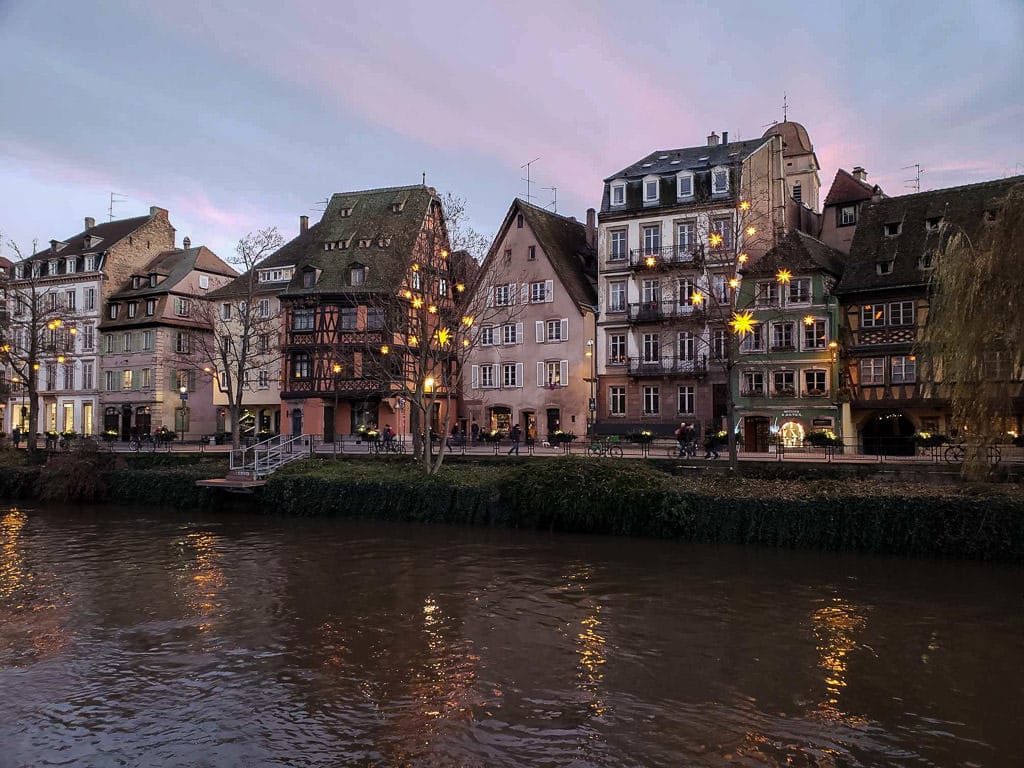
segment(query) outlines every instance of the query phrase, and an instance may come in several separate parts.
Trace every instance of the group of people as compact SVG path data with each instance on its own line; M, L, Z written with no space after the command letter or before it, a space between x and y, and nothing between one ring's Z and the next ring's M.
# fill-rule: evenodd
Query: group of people
M675 437L679 445L679 457L696 457L696 449L698 437L698 433L695 425L683 421L675 431ZM719 459L718 447L714 433L708 433L704 441L705 459Z

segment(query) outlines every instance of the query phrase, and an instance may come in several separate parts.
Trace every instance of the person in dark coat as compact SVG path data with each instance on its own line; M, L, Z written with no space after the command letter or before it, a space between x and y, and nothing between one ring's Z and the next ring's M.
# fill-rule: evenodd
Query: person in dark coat
M518 457L522 433L519 424L515 424L512 429L509 436L512 442L512 445L508 451L508 455L512 455L514 452Z

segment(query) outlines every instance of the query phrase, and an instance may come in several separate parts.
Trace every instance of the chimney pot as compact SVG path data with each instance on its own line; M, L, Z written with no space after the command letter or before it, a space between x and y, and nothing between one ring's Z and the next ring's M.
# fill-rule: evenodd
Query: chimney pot
M92 217L84 217L84 225L86 230L93 228L95 225L95 219Z
M707 146L717 146L719 143L719 138L717 134L713 131L707 138Z
M190 238L186 236L183 240L183 248L187 250L191 247L191 242Z
M588 246L592 248L596 247L597 228L596 227L596 210L593 208L588 208L586 212L586 237Z
M309 219L308 215L300 215L299 220L299 230L300 234L304 233L308 231L308 227Z
M169 212L167 210L157 206L150 206L150 216L156 216L162 213L165 218Z
M729 136L728 131L723 131L721 141L722 145L727 145L728 143L728 138Z
M853 169L852 174L856 179L862 182L867 182L867 172L862 166L858 166Z

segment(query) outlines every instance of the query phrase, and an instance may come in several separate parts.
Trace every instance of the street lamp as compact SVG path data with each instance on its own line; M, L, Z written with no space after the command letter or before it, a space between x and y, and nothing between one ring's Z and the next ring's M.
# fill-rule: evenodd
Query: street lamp
M183 444L185 436L185 428L188 394L188 390L187 386L183 385L179 388L179 392L181 405L180 409L181 441Z
M596 418L596 383L597 379L596 368L596 356L594 353L595 339L588 339L586 346L585 356L590 358L591 368L590 377L585 379L590 385L590 392L588 404L589 423L588 428L588 434L592 436Z
M342 365L338 363L334 363L332 367L333 377L334 399L334 406L332 414L332 442L336 442L337 417L338 403L338 383L339 375L342 370Z

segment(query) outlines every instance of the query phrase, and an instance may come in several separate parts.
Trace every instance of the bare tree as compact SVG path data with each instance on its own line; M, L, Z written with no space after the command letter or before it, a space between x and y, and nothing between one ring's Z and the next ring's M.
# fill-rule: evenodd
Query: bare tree
M240 446L240 414L247 395L254 385L249 372L277 365L280 360L280 311L275 300L276 291L268 291L266 285L261 284L256 266L283 245L283 238L274 227L247 234L236 245L236 257L227 260L243 274L227 286L211 293L198 309L200 323L213 331L194 335L192 349L180 358L183 365L216 372L219 388L227 397L233 448Z
M445 192L440 198L452 252L466 251L478 262L482 261L490 246L490 239L473 228L468 224L465 199L450 192Z
M0 361L11 371L11 382L26 390L29 407L29 433L26 438L29 451L35 451L39 411L40 371L46 370L48 376L56 376L56 366L65 364L65 356L74 352L74 340L77 332L75 311L64 304L58 286L46 284L42 262L30 262L15 242L7 241L8 248L18 257L14 269L18 270L18 277L8 274L2 274L2 288L7 300L7 312L0 315Z
M933 276L932 294L922 348L923 364L931 381L939 381L938 393L949 395L954 421L962 427L970 438L962 469L964 477L982 479L990 472L990 449L1006 436L1015 398L1023 399L1024 361L1024 286L1018 276L1024 253L1024 184L1012 189L991 221L972 228L974 239L962 230L951 228Z

